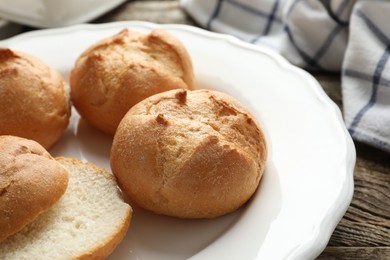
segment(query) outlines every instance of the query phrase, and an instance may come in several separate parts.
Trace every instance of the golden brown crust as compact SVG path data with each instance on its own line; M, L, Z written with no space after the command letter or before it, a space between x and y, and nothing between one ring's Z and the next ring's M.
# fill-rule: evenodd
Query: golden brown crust
M34 140L38 142L47 149L53 145L59 138L68 125L70 114L70 104L68 95L66 93L65 82L61 75L45 64L40 60L28 54L13 50L0 48L0 83L1 87L0 92L0 135L14 135Z
M15 233L34 220L39 214L52 206L65 193L68 182L68 174L67 170L54 160L46 150L40 145L34 141L12 136L0 136L0 241L4 240L8 236Z
M255 118L239 102L227 95L216 91L202 90L191 91L181 90L172 90L151 97L139 103L128 112L119 126L115 135L110 158L112 171L117 177L119 184L133 201L143 207L157 213L187 218L216 217L230 212L238 208L249 199L256 189L263 174L267 152L265 138Z
M122 118L131 107L148 96L168 90L179 88L188 89L193 89L195 84L191 59L183 44L171 34L161 30L155 30L148 34L143 34L126 29L113 36L96 43L80 55L70 75L71 96L76 108L85 120L97 128L109 134L113 134Z

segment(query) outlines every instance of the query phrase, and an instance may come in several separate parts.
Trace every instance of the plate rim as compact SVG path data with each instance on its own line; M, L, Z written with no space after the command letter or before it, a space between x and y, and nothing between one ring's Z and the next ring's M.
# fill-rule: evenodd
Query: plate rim
M41 29L20 34L4 40L0 40L0 47L5 46L10 46L25 39L46 36L52 36L56 34L66 34L74 31L89 30L108 29L112 28L141 27L151 30L156 28L188 31L203 37L210 38L228 43L237 47L261 53L272 59L282 68L297 73L306 80L308 84L312 89L316 97L320 102L332 114L332 118L336 120L337 124L342 130L345 148L345 157L341 166L345 175L345 181L334 206L327 214L318 225L317 232L304 243L296 249L290 252L289 259L316 258L326 247L334 230L346 212L352 200L354 189L354 180L353 176L356 160L356 153L355 146L349 133L345 126L341 111L325 92L319 82L308 72L292 64L279 54L265 47L251 44L243 41L231 35L208 31L204 29L190 25L184 24L159 24L151 22L141 21L120 21L97 24L88 24L84 23L58 28Z

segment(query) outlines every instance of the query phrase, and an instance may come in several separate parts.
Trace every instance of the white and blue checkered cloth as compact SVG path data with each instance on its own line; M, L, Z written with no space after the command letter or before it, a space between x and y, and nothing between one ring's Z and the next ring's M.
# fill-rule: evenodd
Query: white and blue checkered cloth
M210 30L230 34L250 43L269 47L282 55L295 65L311 70L341 72L343 111L345 123L350 133L354 139L390 152L390 0L181 0L182 7L201 25Z

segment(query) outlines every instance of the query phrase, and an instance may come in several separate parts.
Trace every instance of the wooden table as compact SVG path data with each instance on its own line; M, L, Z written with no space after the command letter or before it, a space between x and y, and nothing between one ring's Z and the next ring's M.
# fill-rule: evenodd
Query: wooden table
M357 161L354 174L355 182L355 190L352 202L347 212L335 230L325 250L317 259L390 259L390 154L361 143L355 142L357 153ZM97 23L131 20L140 20L158 23L168 23L197 25L180 7L177 0L154 1L144 0L146 1L128 1L114 10L92 22ZM315 73L314 75L331 99L341 108L342 102L340 84L340 74L329 74Z

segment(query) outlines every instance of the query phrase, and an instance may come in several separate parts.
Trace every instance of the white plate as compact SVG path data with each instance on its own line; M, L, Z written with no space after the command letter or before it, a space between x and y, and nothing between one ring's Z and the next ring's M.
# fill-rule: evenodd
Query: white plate
M133 221L125 239L115 251L110 259L308 259L313 259L324 249L334 229L348 208L353 192L353 171L356 157L352 141L344 126L340 111L324 92L318 83L307 73L291 65L281 57L267 50L241 42L235 38L184 25L159 25L142 22L124 22L99 25L82 25L60 29L45 30L28 33L0 43L38 56L68 79L69 73L78 55L91 44L100 39L111 35L126 27L145 32L157 27L168 30L182 40L192 56L198 87L214 89L225 92L237 98L253 112L265 129L269 150L269 157L265 173L258 191L250 202L235 213L212 220L184 220L155 215L135 207ZM71 124L62 138L50 152L55 155L70 156L93 162L109 170L109 151L112 139L87 125L73 109Z
M125 1L126 0L46 0L0 0L0 15L9 20L26 25L42 28L61 27L89 21L109 11Z

